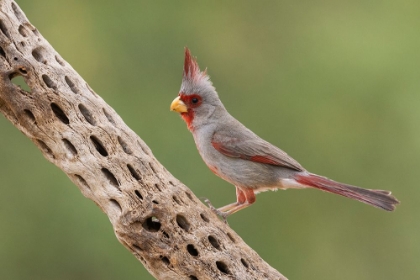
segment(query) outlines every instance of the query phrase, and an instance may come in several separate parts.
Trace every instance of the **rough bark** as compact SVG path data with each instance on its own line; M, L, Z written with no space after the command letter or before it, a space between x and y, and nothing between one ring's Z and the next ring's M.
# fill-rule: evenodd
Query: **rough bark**
M29 21L15 2L10 0L0 0L0 111L40 149L45 158L63 170L84 195L95 202L109 218L119 241L139 259L151 274L159 279L287 279L263 260L231 229L197 199L189 189L175 178L156 160L148 147L123 121L109 105L104 102L75 71L52 47ZM31 90L27 91L12 83L12 78L22 75Z

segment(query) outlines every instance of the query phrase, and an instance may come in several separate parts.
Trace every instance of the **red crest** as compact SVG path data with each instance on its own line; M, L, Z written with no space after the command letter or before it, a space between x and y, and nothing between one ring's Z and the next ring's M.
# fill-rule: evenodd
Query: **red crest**
M192 57L190 52L188 48L186 46L185 51L184 70L183 74L184 78L188 78L195 79L200 78L206 75L205 71L202 73L199 68L199 66L197 62L195 57Z

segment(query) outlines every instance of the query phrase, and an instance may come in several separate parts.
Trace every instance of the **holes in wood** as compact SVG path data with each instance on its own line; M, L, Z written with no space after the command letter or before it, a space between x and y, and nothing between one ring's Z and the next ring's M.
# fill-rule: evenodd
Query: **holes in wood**
M189 278L191 280L198 280L198 278L196 276L192 275L190 275Z
M43 58L42 60L42 56L38 49L34 49L32 52L32 56L39 62L42 62Z
M16 4L12 2L12 9L16 17L21 23L24 22L25 22L25 17L20 10L16 5Z
M86 181L83 177L77 174L74 174L74 178L75 177L77 182L82 186L88 189L90 189L90 187Z
M160 256L163 263L167 265L170 265L170 263L169 259L165 256Z
M249 268L249 266L246 260L242 258L241 257L241 262L245 268Z
M36 124L36 120L35 117L31 111L27 109L25 109L24 112L27 117L32 123Z
M102 143L97 137L92 135L90 138L90 139L93 144L95 148L101 155L105 157L108 156L108 152L107 151L104 147Z
M198 256L199 254L198 250L193 246L195 245L189 244L188 244L186 248L187 248L188 253L193 256Z
M39 62L45 64L47 64L47 61L43 54L45 51L45 49L41 47L37 48L35 48L32 52L32 56ZM44 82L48 85L46 81L44 80ZM52 86L50 86L48 87L52 88ZM48 79L50 78L47 75ZM44 78L44 76L43 74L43 80Z
M22 67L21 66L18 70L22 75L26 75L27 73L27 72L26 68ZM25 83L26 85L26 82Z
M118 201L114 199L110 199L109 202L110 200L111 205L115 208L120 212L122 212L122 210L121 206L118 202Z
M149 161L149 165L150 169L154 172L152 173L156 173L155 169L152 163L150 162Z
M178 197L174 195L173 197L172 197L175 202L179 205L183 205L182 204L178 198Z
M88 123L89 123L94 126L96 125L96 121L94 117L91 113L83 104L79 104L78 107L80 111Z
M103 174L108 180L111 184L113 186L119 190L120 192L120 184L116 178L108 169L104 168L101 169L101 170Z
M160 203L156 200L152 200L152 203L157 204L158 204Z
M26 82L24 78L24 77L17 73L12 73L9 78L11 78L11 82L15 85L19 87L21 89L29 93L31 92L31 89ZM23 73L26 74L26 71L23 69L24 72ZM22 68L19 70L22 72Z
M189 192L185 192L186 196L193 202L195 202L192 196Z
M133 167L129 164L127 164L127 167L130 172L130 173L135 180L140 181L141 179L141 177Z
M153 216L148 218L143 222L143 224L142 225L144 229L150 232L156 232L160 230L161 226L160 220Z
M58 119L65 124L69 125L69 120L68 118L62 109L55 103L51 103L50 105L53 112Z
M232 234L228 233L227 234L228 238L234 243L236 243L236 241L233 237Z
M138 251L143 251L143 249L139 246L136 244L132 244L132 247L136 249Z
M22 25L20 25L18 29L19 33L24 37L27 37L29 34L26 28Z
M106 117L110 123L114 125L115 126L116 124L114 120L110 114L103 108L103 112Z
M47 87L52 88L52 89L57 90L57 86L54 81L52 81L50 77L48 75L44 74L43 73L42 78Z
M3 20L0 19L0 29L3 34L8 38L10 39L10 35L7 29L5 24L4 24Z
M141 200L143 200L143 196L141 194L138 190L135 190L135 193L137 197Z
M208 222L209 222L209 220L207 216L203 213L201 213L200 216L201 217L203 221Z
M32 26L33 27L32 32L37 36L41 35L40 34L38 30L34 27ZM38 38L38 41L40 41L40 38Z
M186 218L182 215L178 214L176 217L176 221L179 227L188 232L190 228L190 224Z
M62 139L63 142L66 148L70 153L71 157L75 157L78 153L76 148L75 147L69 140L64 138L65 139Z
M65 64L63 60L57 55L55 55L55 59L61 66L65 66Z
M41 140L37 139L36 141L43 152L52 158L54 158L54 156L51 149Z
M119 136L118 137L118 141L123 150L126 154L132 154L132 151L124 140Z
M208 235L208 239L211 245L215 248L219 250L221 250L220 244L219 242L214 236L210 235L209 237Z
M160 193L162 191L158 184L154 184L154 186Z
M164 231L162 231L162 235L163 234L165 238L170 239L169 234Z
M75 84L74 84L68 76L65 76L65 81L70 88L73 93L78 93L79 91ZM57 57L56 55L56 59L57 61Z
M3 48L0 46L0 55L5 58L6 58L6 55Z
M227 264L222 261L216 261L216 265L219 270L220 271L225 274L230 274L229 268L228 268Z

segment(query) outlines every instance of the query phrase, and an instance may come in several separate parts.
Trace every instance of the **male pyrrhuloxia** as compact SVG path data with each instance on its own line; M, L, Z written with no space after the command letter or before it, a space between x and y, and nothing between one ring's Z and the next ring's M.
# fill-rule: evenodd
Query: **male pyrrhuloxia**
M365 189L331 180L325 177L310 173L295 160L275 146L262 139L229 114L222 103L206 72L201 72L195 58L191 56L190 51L186 47L182 85L178 97L175 98L170 107L172 111L179 112L193 135L198 150L204 161L213 173L236 186L237 202L213 210L224 218L254 203L256 199L255 194L263 191L293 188L297 189L314 188L344 196L389 211L393 211L399 202L389 191Z

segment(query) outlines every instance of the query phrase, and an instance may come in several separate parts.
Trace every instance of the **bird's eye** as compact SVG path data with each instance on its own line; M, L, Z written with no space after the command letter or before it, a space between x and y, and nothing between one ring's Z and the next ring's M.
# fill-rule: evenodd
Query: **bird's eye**
M198 103L199 99L198 101L198 98L193 98L192 97L191 102L194 104Z

